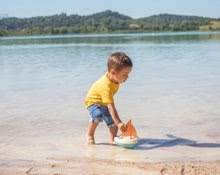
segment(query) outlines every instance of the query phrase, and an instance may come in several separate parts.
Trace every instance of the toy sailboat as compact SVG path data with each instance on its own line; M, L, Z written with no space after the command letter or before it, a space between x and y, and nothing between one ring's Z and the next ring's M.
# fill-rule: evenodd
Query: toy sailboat
M118 137L115 137L114 139L117 145L118 145L125 148L134 148L138 143L139 138L137 137L137 133L135 127L132 125L131 120L129 120L126 125L127 129L127 131L122 133L122 135Z

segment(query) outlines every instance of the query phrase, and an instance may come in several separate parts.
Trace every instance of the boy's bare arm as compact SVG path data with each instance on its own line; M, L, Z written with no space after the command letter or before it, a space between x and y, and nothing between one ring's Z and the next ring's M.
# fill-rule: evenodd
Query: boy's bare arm
M113 103L109 104L107 106L111 116L112 116L113 119L119 129L123 132L125 132L127 130L126 126L120 119L116 109Z

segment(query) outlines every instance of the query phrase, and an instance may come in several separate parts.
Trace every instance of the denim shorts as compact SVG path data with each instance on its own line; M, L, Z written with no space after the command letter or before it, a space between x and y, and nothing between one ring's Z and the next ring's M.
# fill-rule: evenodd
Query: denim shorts
M98 104L94 104L92 105L87 108L89 112L90 120L88 121L95 123L103 122L103 120L104 120L108 127L114 126L115 124L115 123L112 118L107 107L108 106L103 106Z

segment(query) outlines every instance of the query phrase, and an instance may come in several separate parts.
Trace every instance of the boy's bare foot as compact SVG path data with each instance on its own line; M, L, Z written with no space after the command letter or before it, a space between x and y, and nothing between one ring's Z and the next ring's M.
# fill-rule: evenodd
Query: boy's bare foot
M113 141L108 142L113 146L117 145L116 144L116 143L117 142Z
M94 137L88 136L87 137L87 145L94 145L95 143Z

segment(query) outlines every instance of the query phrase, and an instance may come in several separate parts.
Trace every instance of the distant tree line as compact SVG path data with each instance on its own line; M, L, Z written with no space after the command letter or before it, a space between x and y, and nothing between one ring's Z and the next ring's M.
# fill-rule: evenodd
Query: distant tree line
M172 31L197 31L202 30L209 31L220 30L220 19L191 16L173 15L166 14L156 15L144 18L134 19L130 17L108 10L103 12L102 12L91 15L86 16L74 15L69 15L69 16L64 13L58 15L48 16L43 16L28 18L8 18L0 19L0 36L23 35L41 35L52 34L50 35L59 34L67 34L90 33L126 33L149 32Z

